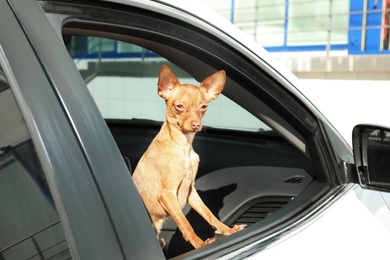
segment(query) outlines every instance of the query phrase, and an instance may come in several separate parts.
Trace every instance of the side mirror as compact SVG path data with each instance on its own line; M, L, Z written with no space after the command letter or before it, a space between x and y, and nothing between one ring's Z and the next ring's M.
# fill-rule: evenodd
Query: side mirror
M353 149L355 160L355 164L360 184L364 188L389 192L390 190L390 129L383 127L368 125L356 125L353 130Z

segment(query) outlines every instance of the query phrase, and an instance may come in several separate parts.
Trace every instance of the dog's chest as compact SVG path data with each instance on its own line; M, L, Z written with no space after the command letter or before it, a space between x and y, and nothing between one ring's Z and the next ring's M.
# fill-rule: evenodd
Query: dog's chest
M181 208L183 208L187 202L189 194L196 176L199 162L199 157L192 149L186 157L183 164L183 171L182 180L178 188L178 198Z

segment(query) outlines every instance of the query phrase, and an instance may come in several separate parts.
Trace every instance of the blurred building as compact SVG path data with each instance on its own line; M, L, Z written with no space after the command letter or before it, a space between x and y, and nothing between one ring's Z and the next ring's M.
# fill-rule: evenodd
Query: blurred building
M251 37L272 53L292 71L299 77L304 78L335 79L362 79L379 80L390 79L389 9L390 5L390 0L275 0L271 1L259 0L201 0L244 31Z

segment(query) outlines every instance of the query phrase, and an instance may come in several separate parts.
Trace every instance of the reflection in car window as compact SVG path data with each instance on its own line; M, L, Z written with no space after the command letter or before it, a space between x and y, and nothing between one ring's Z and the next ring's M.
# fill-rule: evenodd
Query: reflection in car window
M68 51L74 60L104 118L111 119L145 119L163 122L165 115L164 103L157 94L156 85L160 67L164 64L170 66L182 83L188 83L196 85L200 84L185 72L167 60L148 50L136 45L104 38L75 36L64 36ZM268 126L224 95L220 96L210 104L210 108L203 120L205 126L229 129L253 131L271 130Z
M46 181L45 176L24 120L4 74L0 66L0 122L2 122L0 126L0 259L71 259L66 239Z

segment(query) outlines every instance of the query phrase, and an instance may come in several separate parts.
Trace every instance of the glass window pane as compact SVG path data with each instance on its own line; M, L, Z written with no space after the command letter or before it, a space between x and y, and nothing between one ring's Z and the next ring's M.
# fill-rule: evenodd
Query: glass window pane
M288 35L287 38L288 45L317 44L325 44L327 40L327 30L329 26L329 20L328 16L329 12L329 2L325 1L311 2L303 2L299 0L290 0L289 5Z
M115 48L115 41L110 39L101 38L95 37L88 37L88 52L91 53L111 52L114 52Z
M256 17L258 21L257 26L257 35L256 40L264 46L280 46L284 44L284 40L285 12L285 0L276 0L272 1L272 5L266 4L256 6L257 17Z
M67 48L73 58L76 55L81 54L85 54L87 51L87 43L86 38L79 38L72 41L70 37L68 37L64 38L64 40L67 44Z
M254 39L264 46L282 46L284 42L285 8L285 0L276 0L271 2L273 3L254 1L236 1L235 12L235 24L248 34L253 35Z
M143 52L143 48L140 47L132 44L130 44L123 42L118 42L118 53L141 53Z
M299 0L289 0L289 9L288 32L287 41L288 45L306 45L327 44L328 38L329 37L328 32L329 28L333 28L330 40L330 43L346 43L348 38L348 21L349 1L319 1L303 2Z
M0 259L71 259L70 253L66 239L42 168L24 120L4 74L0 66L0 184Z
M348 42L349 19L349 8L350 10L349 1L332 1L332 9L331 26L332 30L331 35L331 39L330 39L332 44L343 44Z

